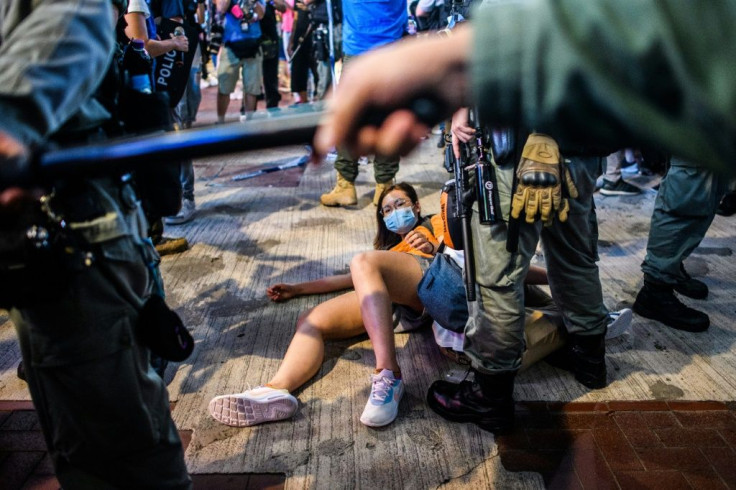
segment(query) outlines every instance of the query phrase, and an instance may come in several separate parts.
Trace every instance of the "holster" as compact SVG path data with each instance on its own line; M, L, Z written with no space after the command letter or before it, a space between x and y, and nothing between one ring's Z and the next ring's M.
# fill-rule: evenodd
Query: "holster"
M69 271L63 253L63 248L60 244L61 239L55 227L41 210L39 204L25 206L19 213L11 216L0 215L0 308L25 307L54 298L66 290L69 276Z

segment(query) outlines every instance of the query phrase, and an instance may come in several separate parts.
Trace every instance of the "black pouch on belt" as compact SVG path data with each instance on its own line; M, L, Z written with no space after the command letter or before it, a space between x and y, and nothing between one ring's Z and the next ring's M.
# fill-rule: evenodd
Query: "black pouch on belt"
M193 351L194 341L191 335L184 325L179 315L168 307L162 297L154 294L145 303L140 313L138 324L138 335L143 344L150 348L153 353L165 359L175 362L180 362L188 358Z

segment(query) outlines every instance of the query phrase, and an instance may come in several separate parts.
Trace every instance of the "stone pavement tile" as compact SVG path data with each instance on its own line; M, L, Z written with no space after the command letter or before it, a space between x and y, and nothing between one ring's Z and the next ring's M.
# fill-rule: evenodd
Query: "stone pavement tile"
M676 417L670 412L657 411L653 412L643 412L640 414L649 428L679 427L680 425Z
M672 427L674 428L655 429L654 431L665 446L670 447L727 447L726 442L715 429L703 428L684 428Z
M609 429L613 430L618 429L614 416L614 412L607 411L603 412L597 412L593 414L593 428L598 429Z
M8 430L12 431L23 430L25 431L34 430L40 431L41 429L36 412L31 410L16 410L0 425L0 430Z
M721 428L723 429L718 429L718 431L721 436L732 448L736 448L736 429L725 429Z
M21 452L13 452L0 463L0 479L2 490L13 490L21 488L35 467L43 457L43 453L35 451L23 451Z
M612 428L602 427L593 429L594 437L600 449L609 465L613 471L636 470L643 470L644 468L636 452L623 433L618 427Z
M711 468L705 469L683 471L682 474L692 487L698 490L724 490L728 488L715 470Z
M561 462L557 471L550 475L545 485L547 490L584 490L583 485L575 471L574 464L574 455L568 452Z
M47 452L39 463L34 470L33 474L37 476L55 475L55 473L52 462L50 457Z
M509 471L534 471L542 474L544 478L556 472L565 456L563 452L559 451L538 452L534 451L518 450L513 450L509 451L505 451L501 453L501 461L505 469Z
M630 411L669 411L670 409L667 402L661 401L609 401L608 404L609 409L617 412Z
M716 401L670 401L666 404L674 411L697 411L718 410L723 411L728 409L727 403Z
M0 410L0 425L1 427L4 422L13 412L8 410Z
M592 429L594 427L597 416L595 413L587 413L567 412L562 415L561 423L563 427L572 430Z
M196 474L191 476L194 490L236 490L259 489L270 490L283 489L285 482L285 475L271 474Z
M701 448L700 450L712 465L715 470L727 485L731 488L736 488L736 454L733 449L727 448Z
M527 435L529 442L530 448L536 451L564 451L571 447L574 437L585 431L574 431L554 428L552 429L527 429Z
M47 449L43 435L40 431L0 431L0 448L6 451L37 451L46 452Z
M654 490L683 490L692 488L680 471L626 471L616 473L616 478L622 490L637 490L641 489Z
M60 490L61 486L57 479L56 479L54 475L33 475L25 482L22 488L24 490Z
M650 447L661 447L662 443L660 439L648 426L644 418L639 413L633 412L621 412L615 414L614 418L618 426L634 449L635 448Z
M0 400L0 411L5 411L28 410L36 410L31 401L10 401Z
M577 402L573 403L555 402L547 402L547 410L554 412L604 412L609 410L607 402Z
M736 429L736 418L732 412L724 410L725 411L714 411L694 412L690 411L684 412L674 412L675 416L683 427L710 428L721 428Z
M691 470L695 470L710 467L710 463L698 449L693 447L687 447L685 448L647 448L637 450L639 456L645 467L649 471L661 471L674 470L678 471Z
M592 431L587 431L576 439L574 446L570 452L569 457L574 461L572 465L576 473L584 488L596 488L601 489L616 488L614 476L603 454L599 449Z

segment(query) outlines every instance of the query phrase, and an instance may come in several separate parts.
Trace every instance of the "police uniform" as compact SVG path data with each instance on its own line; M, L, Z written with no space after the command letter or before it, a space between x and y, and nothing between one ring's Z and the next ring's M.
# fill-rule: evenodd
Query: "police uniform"
M472 230L478 299L470 304L470 319L466 329L464 352L470 357L474 368L482 372L492 373L518 370L525 347L524 336L524 282L530 262L540 238L543 244L551 291L569 333L592 335L604 333L607 325L607 311L603 304L602 293L597 264L597 223L593 199L596 178L600 170L600 157L574 157L567 163L579 192L579 198L569 200L570 210L567 221L561 222L556 219L550 227L544 227L538 222L534 224L520 223L518 251L510 254L506 248L514 168L513 161L496 167L497 187L503 220L491 225L480 225L476 208L473 213Z
M181 442L169 412L167 391L162 379L150 368L150 351L138 342L135 331L140 309L154 288L152 270L158 256L145 237L147 225L139 202L129 184L116 177L88 179L76 178L57 184L47 204L49 213L65 223L64 259L55 263L49 274L62 276L64 287L53 292L52 298L26 297L10 313L18 334L27 381L58 479L64 488L191 488L184 461ZM17 0L3 3L0 9L0 111L3 115L0 129L29 145L46 140L78 111L84 116L74 120L94 126L93 116L105 114L89 97L106 70L114 39L113 19L109 0L72 0L37 2ZM79 46L84 46L84 63L79 64ZM45 287L43 277L37 278L40 293Z

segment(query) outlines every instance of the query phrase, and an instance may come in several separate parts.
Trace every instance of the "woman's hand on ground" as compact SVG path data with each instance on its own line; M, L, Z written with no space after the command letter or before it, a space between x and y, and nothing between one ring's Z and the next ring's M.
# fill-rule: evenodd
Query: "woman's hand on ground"
M298 295L293 285L280 283L268 287L266 293L270 300L276 302L281 302L286 301Z

